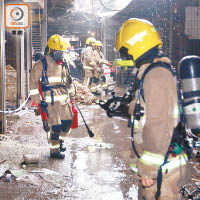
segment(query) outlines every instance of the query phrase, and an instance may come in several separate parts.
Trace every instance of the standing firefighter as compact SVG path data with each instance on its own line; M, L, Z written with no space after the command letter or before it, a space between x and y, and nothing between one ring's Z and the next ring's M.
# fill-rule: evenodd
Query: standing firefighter
M83 67L85 71L85 76L83 84L84 85L90 88L90 91L93 93L95 93L96 89L96 87L94 86L96 84L95 71L96 67L95 50L95 45L96 39L92 37L88 37L85 43L87 47L84 51L84 60ZM95 87L93 88L92 88L93 86Z
M110 66L111 66L113 65L106 60L102 51L102 47L103 45L101 41L96 41L96 52L95 50L96 54L97 68L95 70L95 76L98 80L98 84L99 82L102 88L104 92L105 91L106 95L108 92L108 86L106 82L106 78L104 74L103 64L104 66L104 64Z
M70 131L70 126L71 128L73 114L70 102L70 90L72 87L72 81L70 76L68 67L63 57L63 53L70 47L70 44L63 38L57 34L51 36L48 40L44 58L36 62L30 75L30 89L31 99L36 102L37 105L39 105L39 109L42 116L44 128L48 133L48 124L50 128L50 137L48 138L51 145L50 150L50 156L53 158L64 159L65 155L63 153L66 149L63 144L64 138Z
M115 47L120 53L122 59L134 61L137 69L137 76L140 82L139 87L136 93L136 97L130 105L130 113L132 116L132 145L135 153L138 157L136 164L137 164L138 174L140 177L138 197L139 200L151 200L155 199L164 200L177 200L181 182L184 183L182 178L186 178L186 171L188 157L174 140L174 136L178 129L178 102L176 82L171 71L171 63L169 59L163 56L163 55L159 50L163 45L159 35L152 23L146 20L133 18L126 21L120 29L116 38ZM136 140L134 143L134 136Z

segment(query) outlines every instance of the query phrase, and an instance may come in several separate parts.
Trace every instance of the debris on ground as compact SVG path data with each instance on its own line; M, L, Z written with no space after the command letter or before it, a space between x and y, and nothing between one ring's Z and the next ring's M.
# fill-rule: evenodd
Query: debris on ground
M75 101L83 104L89 105L95 102L96 98L90 91L88 87L83 85L84 84L82 84L77 80L73 81L73 82L75 85L77 89L76 94Z
M37 154L26 154L28 155L23 155L22 164L38 164L39 160L39 155Z

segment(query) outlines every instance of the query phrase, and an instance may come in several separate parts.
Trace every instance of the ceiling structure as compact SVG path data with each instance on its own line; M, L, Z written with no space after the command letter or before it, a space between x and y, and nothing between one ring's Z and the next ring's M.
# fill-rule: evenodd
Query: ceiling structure
M82 12L76 11L75 10L75 0L48 0L48 5L47 3L48 9L48 35L49 35L57 33L64 35L71 35L80 36L85 34L87 35L89 30L94 31L96 31L96 27L98 26L98 23L96 23L94 15Z
M122 5L119 3L123 0L47 0L48 14L48 35L57 33L65 35L72 35L82 37L89 37L91 32L98 34L97 38L101 33L102 28L103 30L102 22L107 14L113 16L112 18L116 20L122 19L124 17L131 17L138 16L142 17L144 13L151 14L151 10L157 10L159 16L159 12L165 12L165 8L163 8L163 5L176 2L181 2L181 4L190 5L195 5L199 4L200 0L173 0L169 1L163 0L124 0Z
M97 37L100 37L101 31L103 27L102 24L103 21L106 16L112 16L121 9L125 7L131 0L123 0L123 4L121 0L48 0L48 34L60 33L61 34L70 34L75 35L81 37L88 37L90 33L96 33Z
M178 7L179 6L184 5L185 7L188 6L200 6L200 0L172 0L168 1L164 0L133 0L122 10L113 16L111 17L116 20L117 20L120 18L132 16L137 16L138 13L149 12L152 10L156 10L156 9L161 12L165 11L165 8L162 6L172 4Z
M71 13L71 9L72 10L74 6L75 0L49 0L47 1L48 15L50 17L52 17L56 19L62 16L64 16L68 14L69 13Z

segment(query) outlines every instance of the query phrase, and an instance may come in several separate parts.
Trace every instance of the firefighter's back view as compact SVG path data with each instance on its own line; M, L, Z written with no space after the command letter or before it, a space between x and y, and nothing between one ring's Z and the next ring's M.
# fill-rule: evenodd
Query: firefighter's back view
M64 141L64 137L70 132L71 128L72 121L73 115L71 106L70 101L70 89L72 86L72 81L69 72L68 66L63 57L63 53L70 47L70 43L65 40L64 38L57 34L55 34L48 39L45 56L40 60L36 62L30 74L30 89L31 99L36 102L39 107L41 114L46 114L48 117L48 119L43 119L44 128L48 133L48 126L49 128L49 138L48 138L50 145L50 156L53 158L64 159L65 154L61 153L67 150L63 143ZM44 125L44 121L46 122Z

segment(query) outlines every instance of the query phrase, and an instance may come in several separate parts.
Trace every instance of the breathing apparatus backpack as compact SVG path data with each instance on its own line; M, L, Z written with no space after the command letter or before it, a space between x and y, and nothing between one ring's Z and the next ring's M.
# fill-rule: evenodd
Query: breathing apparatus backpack
M171 154L175 156L179 154L184 150L187 154L189 159L191 158L193 143L191 142L197 135L200 131L200 57L194 56L187 56L182 59L179 64L178 69L178 74L168 63L162 62L152 63L144 72L140 80L138 94L136 103L133 115L131 130L132 146L138 158L140 158L134 143L134 120L140 120L144 113L144 109L140 103L140 98L141 96L145 103L143 88L143 84L145 77L149 71L157 67L162 67L169 70L172 74L177 80L177 92L178 96L179 116L179 122L177 126L174 130L170 145L168 150L166 153L163 163L158 171L157 182L157 191L155 197L156 200L159 199L161 186L162 182L162 168L167 162L169 155ZM188 136L187 129L192 134Z

